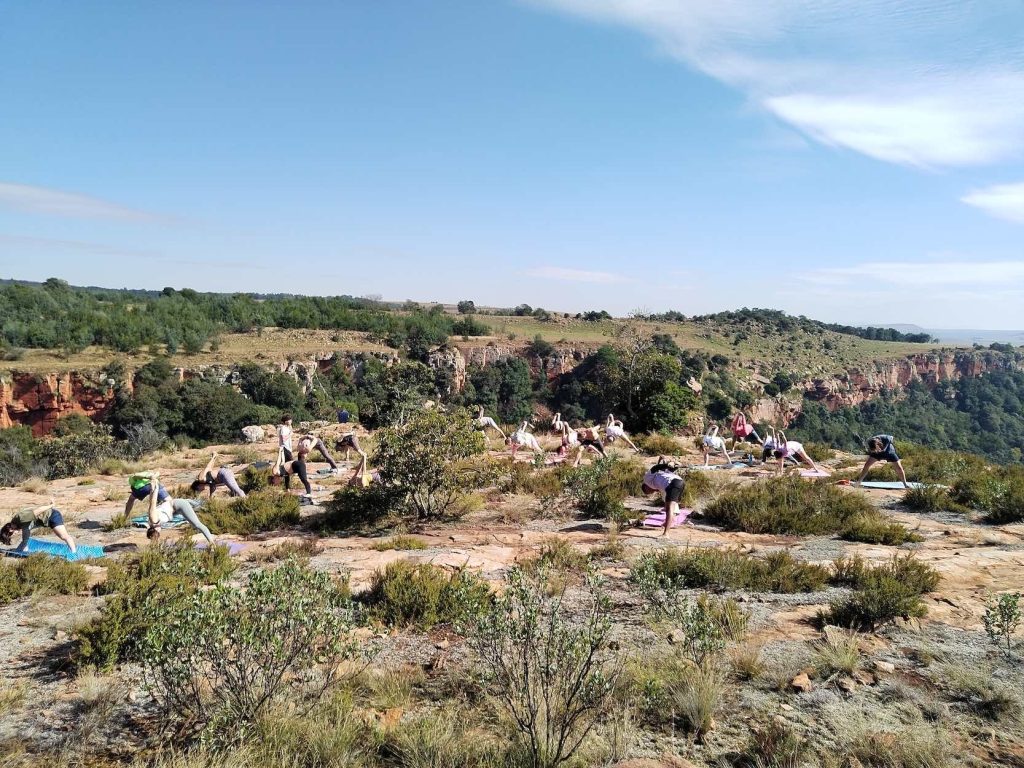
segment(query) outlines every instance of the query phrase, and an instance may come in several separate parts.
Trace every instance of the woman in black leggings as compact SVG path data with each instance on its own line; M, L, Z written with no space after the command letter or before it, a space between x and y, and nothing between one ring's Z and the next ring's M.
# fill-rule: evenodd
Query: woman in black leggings
M272 469L271 476L271 483L276 485L283 481L286 490L290 490L290 479L295 474L303 484L305 491L305 495L311 497L312 491L307 475L305 460L300 457L290 461L286 460L284 449L280 448L278 453L278 457Z

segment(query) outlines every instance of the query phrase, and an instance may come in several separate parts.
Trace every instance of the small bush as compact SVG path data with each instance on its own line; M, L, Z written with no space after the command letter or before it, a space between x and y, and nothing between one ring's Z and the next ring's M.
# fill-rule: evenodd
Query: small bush
M373 544L370 548L376 551L383 551L396 550L403 551L422 550L427 548L427 545L421 540L411 536L403 535L399 535Z
M682 446L676 438L662 433L654 432L637 436L633 439L639 449L646 455L659 456L675 456L682 452Z
M487 605L491 590L485 581L463 569L450 574L442 568L428 564L414 565L406 561L397 561L387 565L384 570L375 572L369 589L356 597L367 607L369 617L389 626L430 628L438 624L459 625L476 617Z
M807 764L806 759L810 750L807 740L801 737L793 725L774 717L751 725L749 741L734 763L738 768L800 768Z
M261 459L261 453L254 447L247 445L235 448L232 455L235 463L249 465Z
M987 601L985 613L983 618L986 633L994 644L1001 647L1006 657L1010 659L1013 642L1013 636L1020 625L1022 619L1020 607L1021 593L1006 593L992 597Z
M39 477L28 477L19 485L19 489L25 492L33 494L44 494L47 492L48 486L45 480Z
M239 479L240 487L248 494L266 490L270 485L270 468L257 468L250 465L245 468Z
M622 502L627 496L639 494L643 473L642 465L634 461L624 461L614 457L607 457L579 467L568 469L563 475L563 493L584 517L606 519L622 526L630 520L630 514Z
M965 511L966 508L954 501L946 488L936 485L926 485L918 487L914 487L906 491L901 502L909 508L916 511L928 513L934 513L944 511Z
M850 675L860 666L861 656L861 639L856 632L845 632L841 630L830 630L825 632L823 638L814 644L815 666L818 672L825 677L841 672Z
M910 542L919 542L923 540L921 536L908 530L905 526L893 521L887 520L879 514L859 515L848 520L839 532L839 537L847 541L896 546Z
M504 493L523 493L542 499L552 499L561 495L563 488L563 476L567 469L564 465L553 468L536 469L529 464L510 460L502 468L497 487Z
M741 681L747 681L752 680L760 676L764 670L765 666L762 656L763 648L760 644L747 643L738 646L729 651L729 659L734 676Z
M844 766L876 766L880 768L943 768L956 764L950 759L954 751L945 732L941 728L915 723L896 731L882 731L865 721L860 723L846 724L847 735L842 746L846 759Z
M824 622L847 628L873 630L879 625L903 616L923 616L926 610L920 599L923 594L934 590L940 581L940 576L934 569L910 556L902 557L895 556L888 564L871 568L856 559L837 563L836 581L846 580L855 591L851 597L833 602L829 611L821 616Z
M220 534L250 535L255 533L279 530L297 525L301 521L299 497L284 492L274 491L263 491L227 501L212 498L202 509L202 518L213 533Z
M322 553L323 549L318 540L309 538L296 541L286 541L270 549L259 550L249 557L250 562L265 563L285 560L293 558L300 561L306 561Z
M326 511L320 522L321 528L326 531L344 531L373 525L403 509L402 493L399 489L386 485L374 484L366 488L350 486L345 486L336 491L324 505Z
M88 585L88 573L81 563L71 562L58 558L53 558L43 554L35 554L9 565L0 562L0 606L22 597L33 595L71 595L81 593Z
M531 562L532 567L552 570L571 571L582 571L587 567L588 557L570 544L567 540L556 537L552 537L542 543L538 557Z
M791 593L813 592L823 589L831 575L826 567L798 561L785 551L774 552L760 558L738 550L707 547L681 549L667 549L642 555L634 567L633 581L649 580L658 577L676 582L680 588L714 587L727 590L746 590L762 592ZM648 569L652 574L643 573Z
M824 443L812 442L804 442L805 450L810 458L816 462L825 462L834 458L836 454L834 449Z
M111 532L124 529L130 527L130 517L122 511L113 514L111 518L104 526L104 531Z
M196 592L191 598L160 603L142 642L142 658L147 686L158 702L180 719L182 726L198 733L211 726L211 735L222 744L245 738L271 704L295 697L300 689L308 701L317 701L337 678L341 661L355 657L356 645L347 638L353 623L350 603L340 594L328 575L289 560L274 569L255 572L244 589L227 586ZM316 683L303 685L303 679L316 670Z
M588 551L587 556L589 560L618 560L622 559L625 553L626 549L617 535L610 535L605 543L594 546Z

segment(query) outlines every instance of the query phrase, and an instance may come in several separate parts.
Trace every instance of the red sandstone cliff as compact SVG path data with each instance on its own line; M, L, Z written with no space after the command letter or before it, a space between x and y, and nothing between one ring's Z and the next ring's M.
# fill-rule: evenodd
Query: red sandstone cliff
M0 378L0 429L16 425L29 425L36 436L47 434L60 418L76 412L95 419L100 419L113 404L114 392L109 383L98 378L77 372L69 372L43 375L20 372L13 372Z

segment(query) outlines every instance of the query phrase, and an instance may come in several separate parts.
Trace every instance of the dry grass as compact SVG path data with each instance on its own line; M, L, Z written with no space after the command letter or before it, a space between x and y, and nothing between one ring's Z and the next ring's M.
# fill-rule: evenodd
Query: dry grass
M22 482L19 486L19 489L25 492L40 495L46 494L48 490L47 482L43 478L35 477L30 477Z
M834 628L827 628L822 638L814 643L813 648L816 668L819 674L825 677L838 673L851 674L858 669L861 663L861 638L858 633L845 631Z
M389 551L393 550L404 551L426 550L428 545L421 540L412 536L406 535L398 535L379 542L374 543L370 548L376 551Z
M255 550L249 558L252 563L269 563L283 560L294 557L300 560L307 560L318 555L323 551L323 547L317 539L310 538L297 541L286 541L272 548Z
M765 671L765 665L762 657L763 649L762 644L749 642L736 646L729 650L728 654L732 671L735 678L741 681L749 681L757 678Z
M0 690L0 717L17 710L21 707L27 697L29 690L29 686L27 682L23 681L18 681L9 684L5 684Z

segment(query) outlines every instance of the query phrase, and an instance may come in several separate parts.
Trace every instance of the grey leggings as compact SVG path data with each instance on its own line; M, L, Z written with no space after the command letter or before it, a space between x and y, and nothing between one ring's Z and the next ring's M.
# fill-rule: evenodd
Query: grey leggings
M182 516L197 530L203 535L210 544L215 544L214 539L210 531L201 521L198 517L192 505L188 500L180 499L175 499L172 504L174 513Z
M230 469L224 467L219 470L216 480L218 484L224 484L230 491L232 496L242 497L246 497L245 493L239 486L233 473Z
M310 451L305 454L306 456L314 450L318 450L332 469L336 469L338 468L336 463L323 442L322 439L317 439L316 443L312 446Z

